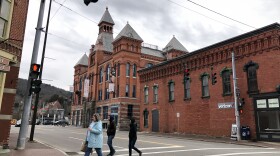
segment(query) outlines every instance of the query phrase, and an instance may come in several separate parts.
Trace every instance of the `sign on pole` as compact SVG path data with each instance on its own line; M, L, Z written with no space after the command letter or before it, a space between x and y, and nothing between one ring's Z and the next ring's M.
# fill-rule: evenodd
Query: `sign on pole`
M85 79L84 86L84 92L83 97L88 98L89 90L89 79Z

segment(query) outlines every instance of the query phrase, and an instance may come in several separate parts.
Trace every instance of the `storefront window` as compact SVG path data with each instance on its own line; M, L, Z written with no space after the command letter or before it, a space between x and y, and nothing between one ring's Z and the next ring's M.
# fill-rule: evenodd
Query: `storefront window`
M258 125L259 132L280 132L280 112L277 110L273 111L259 111L257 112L258 118Z

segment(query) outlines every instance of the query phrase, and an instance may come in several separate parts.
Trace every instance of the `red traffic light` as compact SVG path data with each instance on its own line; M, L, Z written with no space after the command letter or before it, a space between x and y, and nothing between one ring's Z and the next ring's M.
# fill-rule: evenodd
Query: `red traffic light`
M34 72L39 72L40 68L40 65L38 64L32 64L31 66L31 70Z

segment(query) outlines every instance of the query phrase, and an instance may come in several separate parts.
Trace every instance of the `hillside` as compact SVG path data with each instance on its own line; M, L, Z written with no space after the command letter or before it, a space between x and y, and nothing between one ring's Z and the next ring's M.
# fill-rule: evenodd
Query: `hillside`
M39 101L43 102L47 102L52 101L52 97L56 95L60 96L58 97L68 98L66 99L71 100L71 92L52 86L48 84L42 84L41 87L40 96ZM16 96L16 100L15 103L21 103L19 102L24 101L24 94L26 90L27 85L27 81L28 80L19 78L18 80Z

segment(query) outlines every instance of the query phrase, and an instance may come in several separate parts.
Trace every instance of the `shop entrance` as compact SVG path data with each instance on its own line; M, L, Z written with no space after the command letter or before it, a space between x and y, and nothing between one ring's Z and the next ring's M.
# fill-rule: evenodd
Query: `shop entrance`
M271 141L280 141L280 107L279 105L280 101L280 97L275 96L273 97L268 97L258 98L253 101L255 101L256 119L256 126L257 136L258 140Z

